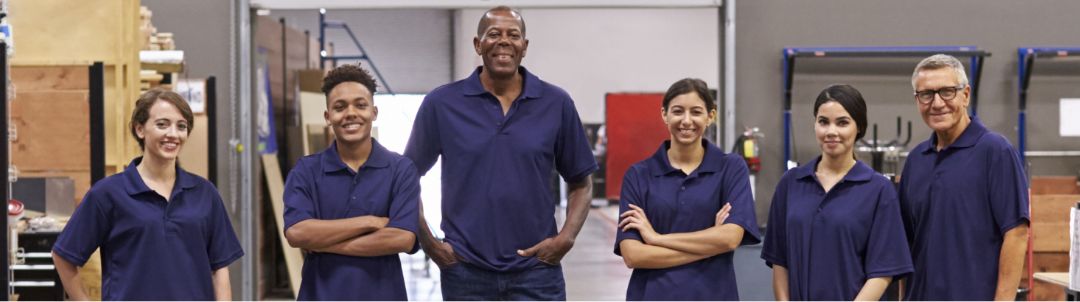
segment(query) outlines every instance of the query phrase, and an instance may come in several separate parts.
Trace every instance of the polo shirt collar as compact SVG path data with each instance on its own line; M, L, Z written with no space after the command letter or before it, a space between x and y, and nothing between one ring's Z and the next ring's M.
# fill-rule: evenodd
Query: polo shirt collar
M336 140L320 155L324 174L325 173L333 172L343 170L349 170L349 167L341 159L336 147ZM376 139L372 138L372 149L367 160L360 168L381 168L389 166L389 151L379 144Z
M978 117L973 116L970 123L953 144L949 145L944 149L963 148L974 146L982 135L989 131L988 130ZM927 144L920 150L916 150L922 153L928 153L936 149L937 139L938 139L936 133L932 133L928 144Z
M870 181L875 174L877 174L876 172L862 161L856 161L856 163L843 179L845 181L856 181L861 182L866 181Z
M648 160L647 164L652 172L652 176L660 176L680 170L675 168L671 165L666 151L671 148L671 140L666 140ZM724 156L724 152L714 145L710 143L707 139L702 139L702 144L705 149L705 153L701 163L695 172L699 173L714 173L719 171L723 165L723 161L719 160L720 157Z
M541 82L537 76L530 72L523 66L519 66L518 72L521 73L524 79L524 85L521 97L523 99L540 98L543 94ZM479 76L483 70L483 66L478 66L470 76L465 79L464 94L470 96L475 96L490 93L484 88Z
M135 158L128 164L123 173L127 183L126 192L130 195L134 195L154 191L146 185L136 167L142 162L143 155ZM178 190L185 190L193 188L198 184L197 177L185 171L176 164L176 178L174 191Z
M847 181L862 182L869 181L876 173L874 170L861 161L856 161L855 165L849 170L842 180ZM792 172L796 178L801 180L810 179L817 181L817 179L815 175L816 169L822 157L819 154L814 160L804 165L795 168Z
M720 171L724 161L719 159L725 155L723 151L706 139L702 139L702 144L705 149L705 153L701 165L697 169L698 173L709 172L715 173Z

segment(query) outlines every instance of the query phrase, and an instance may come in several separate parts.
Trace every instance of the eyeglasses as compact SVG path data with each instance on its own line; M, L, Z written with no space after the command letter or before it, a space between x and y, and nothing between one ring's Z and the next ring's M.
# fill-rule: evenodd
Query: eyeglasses
M935 94L941 97L943 101L950 101L954 99L959 91L965 88L964 86L959 86L955 87L948 87L942 88L935 90L930 90L916 91L914 94L919 102L923 104L928 104L932 103L935 97Z

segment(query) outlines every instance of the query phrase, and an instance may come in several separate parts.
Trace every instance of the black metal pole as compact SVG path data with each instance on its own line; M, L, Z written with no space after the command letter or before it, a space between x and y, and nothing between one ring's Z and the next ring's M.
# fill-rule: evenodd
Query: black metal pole
M104 66L102 62L94 62L89 68L89 104L90 114L89 118L90 140L90 166L91 186L105 177L105 163L106 159L105 155L104 114Z
M208 142L208 180L216 186L218 186L217 179L217 147L218 143L217 114L216 106L217 100L216 79L213 75L207 78L205 87L206 103L204 104L207 116Z
M1019 108L1021 111L1026 110L1027 98L1027 92L1030 84L1030 80L1032 75L1033 67L1036 55L1032 54L1025 55L1025 65L1026 67L1023 76L1020 80L1020 91Z
M325 70L325 61L326 48L325 29L326 26L325 21L325 10L320 8L319 19L319 51L320 49L319 58L319 68Z
M0 185L0 196L4 197L5 205L10 198L10 186L9 177L10 157L9 148L10 144L9 137L9 122L8 77L7 42L0 42L0 102L3 102L0 106L0 170L3 175L3 185ZM8 288L9 281L8 277L9 273L9 257L8 252L9 232L5 230L2 235L3 241L0 246L4 252L5 257L0 261L2 273L2 283ZM10 218L5 214L5 221ZM5 296L9 290L4 290Z
M970 99L971 103L970 107L973 115L977 115L978 101L978 92L980 87L981 75L982 74L985 55L977 55L975 58L975 73L972 78L972 90Z
M304 39L305 45L305 58L304 56L305 64L305 68L307 69L311 69L310 52L311 47L310 46L310 31L308 30L304 30L305 40Z

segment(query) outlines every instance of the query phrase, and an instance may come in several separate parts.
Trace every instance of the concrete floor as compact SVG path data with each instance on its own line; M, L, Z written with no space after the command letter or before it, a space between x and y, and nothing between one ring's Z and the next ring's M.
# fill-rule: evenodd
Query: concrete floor
M566 280L567 296L568 300L625 300L625 292L631 272L623 263L621 258L613 254L613 248L618 210L618 206L605 206L592 209L574 247L562 262ZM771 288L771 271L760 258L760 245L740 247L735 253L735 267L740 297L743 300L773 300ZM442 300L438 268L432 263L426 263L422 251L414 255L402 255L405 278L410 300ZM559 209L557 217L561 223L564 209Z

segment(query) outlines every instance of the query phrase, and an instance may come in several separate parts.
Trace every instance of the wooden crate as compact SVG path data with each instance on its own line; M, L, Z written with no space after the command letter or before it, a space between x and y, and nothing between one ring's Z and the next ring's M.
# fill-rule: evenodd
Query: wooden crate
M1031 226L1033 234L1033 249L1037 252L1069 252L1069 211L1080 199L1080 195L1032 195L1031 200Z
M44 67L67 66L76 72L79 67L84 68L97 61L103 62L105 69L105 110L106 174L117 173L133 157L140 153L136 142L127 135L126 124L138 94L140 65L139 0L91 0L77 1L55 0L36 0L31 1L14 1L8 4L10 14L7 20L20 31L15 53L10 62L13 67ZM60 90L77 85L88 85L88 78L75 73L39 73L41 79L53 78L52 84L39 85L36 81L27 82L13 76L17 92L30 87Z
M1069 261L1069 256L1067 251L1063 252L1035 252L1033 257L1034 261L1034 272L1063 272L1068 271ZM1061 286L1039 281L1035 281L1032 289L1029 294L1033 300L1042 301L1059 301L1064 300L1064 292ZM1026 275L1022 279L1021 286L1026 286L1028 280ZM1025 275L1028 268L1027 261L1025 261L1024 269Z
M1033 194L1030 201L1031 209L1032 251L1034 251L1032 259L1033 265L1033 272L1067 272L1069 268L1069 216L1070 208L1075 206L1080 199L1080 194L1068 194L1076 188L1076 177L1033 177L1031 185ZM1033 300L1064 300L1064 292L1060 286L1040 281L1034 281L1030 294ZM1026 275L1022 284L1028 283ZM1027 272L1027 262L1025 262L1025 272Z
M88 66L80 65L55 65L51 66L27 66L23 67L15 66L11 68L11 80L16 86L16 92L53 91L88 91L89 87L89 75Z
M1059 194L1080 194L1080 186L1077 185L1077 176L1033 176L1030 185L1032 195Z
M19 92L15 102L11 103L11 123L16 127L17 139L12 142L11 149L12 162L22 171L40 171L90 169L89 135L88 91L41 91L39 92Z
M11 104L11 123L16 129L16 138L11 145L11 163L17 167L21 177L67 177L73 179L75 184L74 204L78 204L90 187L89 128L88 102L89 72L88 66L76 65L60 65L56 66L11 66L11 81L16 87L16 98Z

